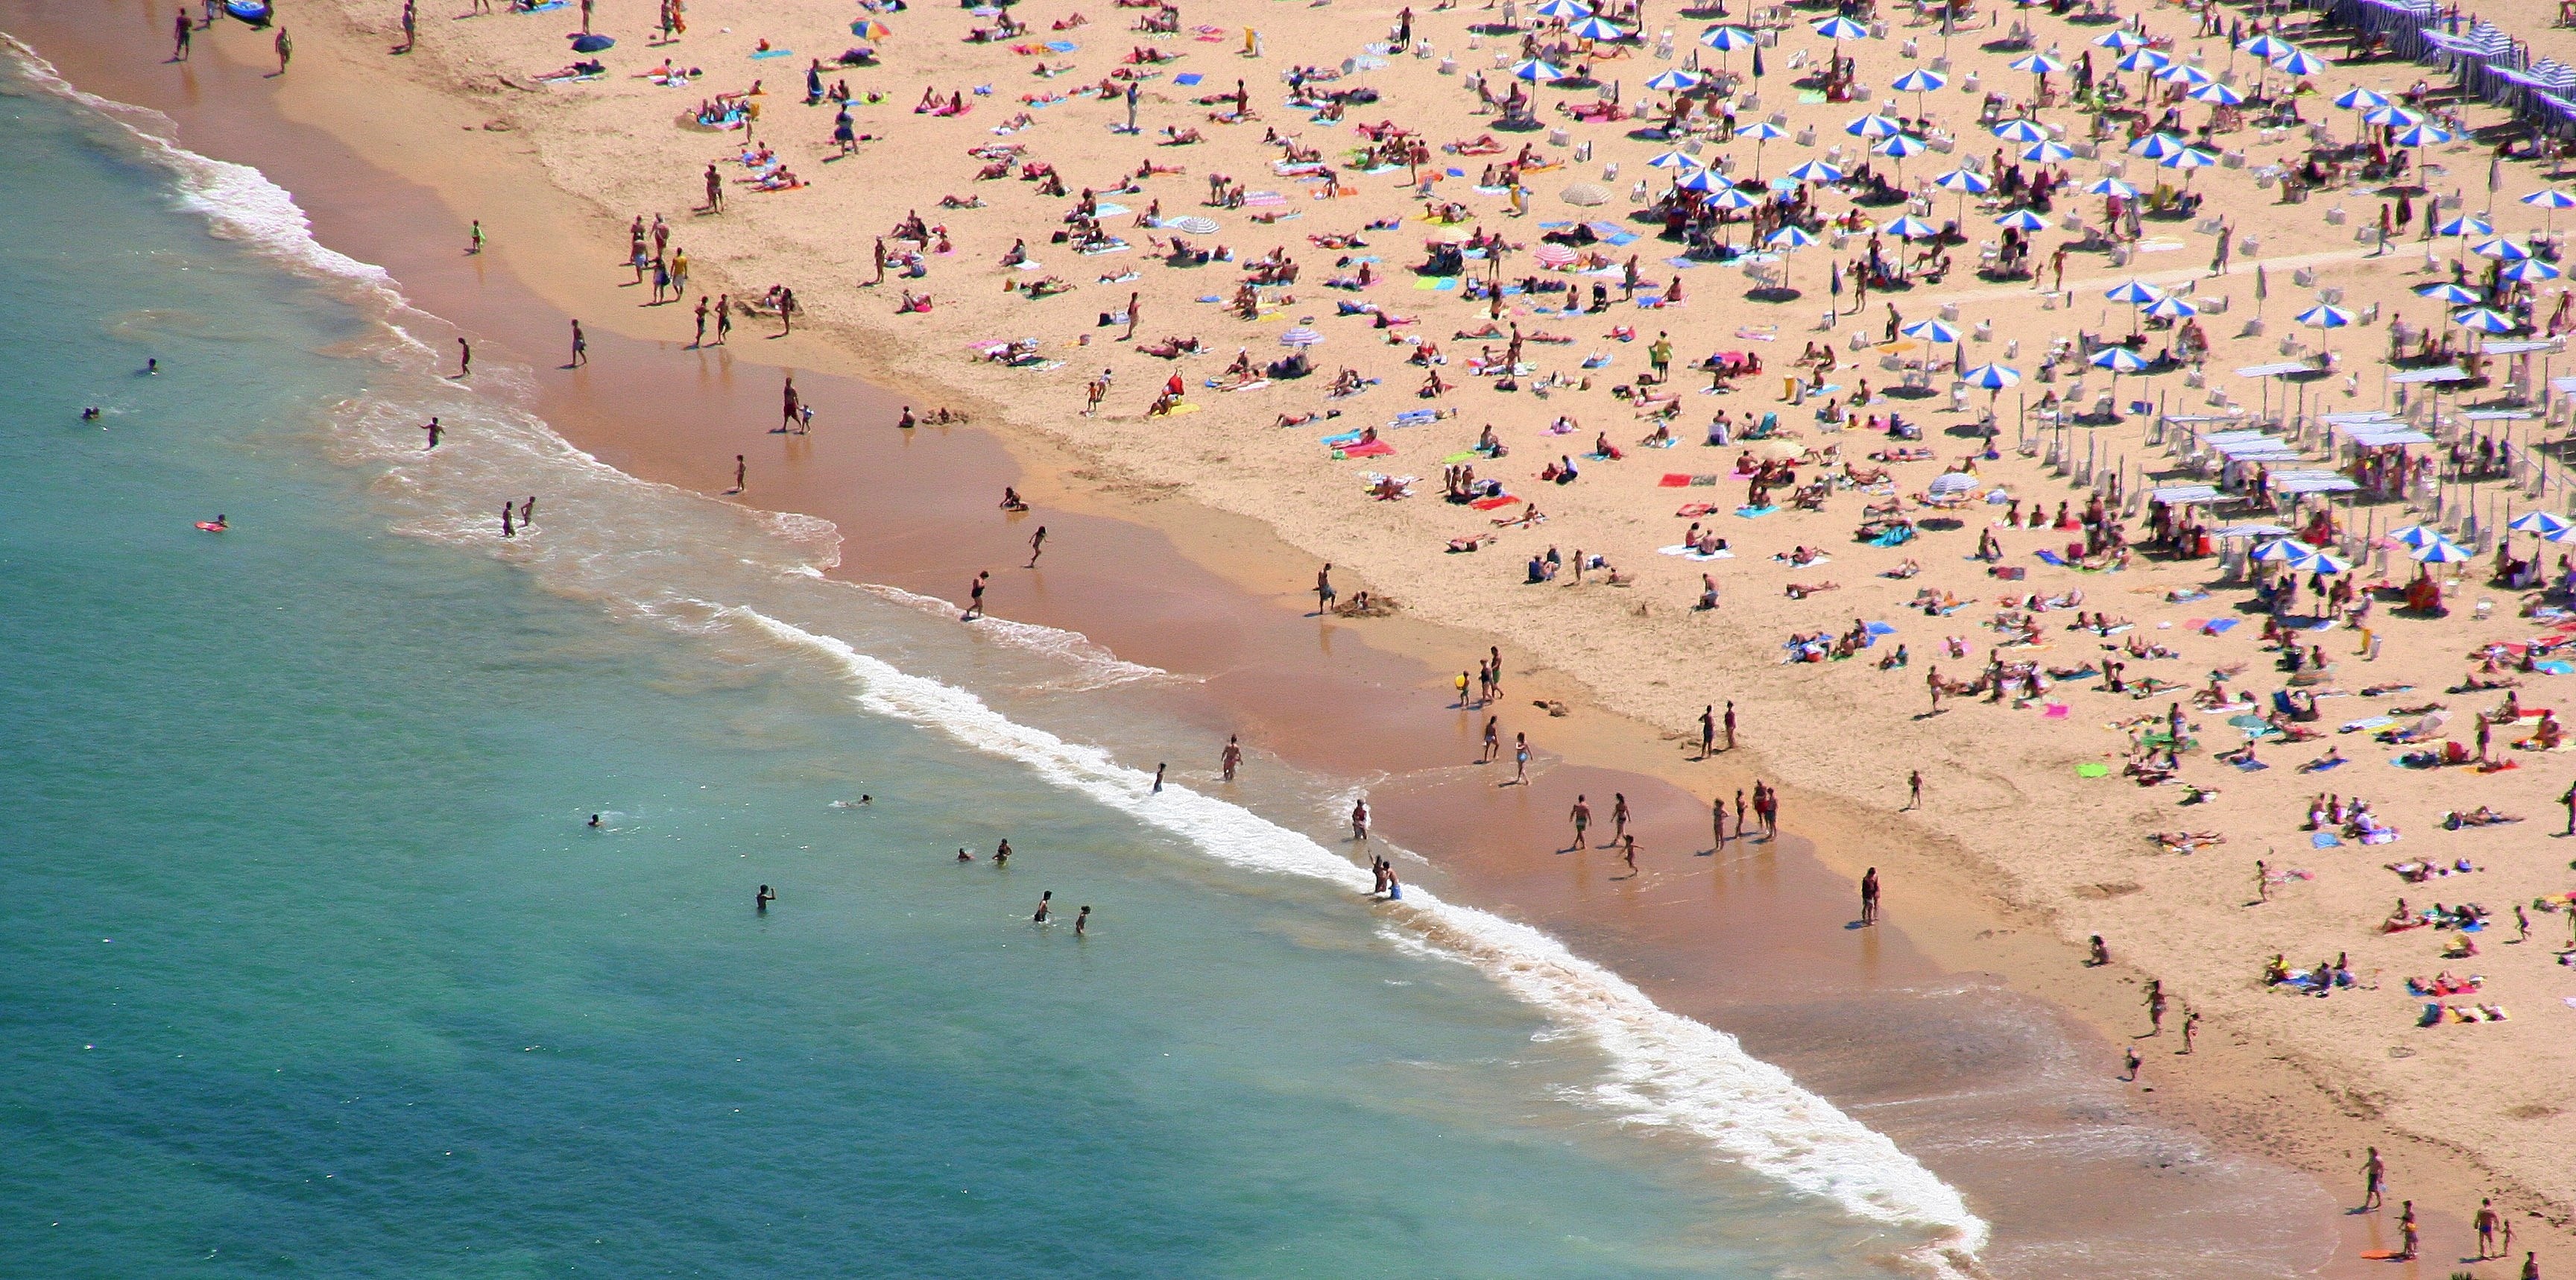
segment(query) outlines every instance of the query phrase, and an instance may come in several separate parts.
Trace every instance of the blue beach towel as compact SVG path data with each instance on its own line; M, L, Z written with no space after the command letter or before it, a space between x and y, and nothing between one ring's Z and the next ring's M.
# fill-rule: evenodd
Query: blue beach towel
M1191 72L1177 75L1174 81L1176 85L1185 86L1195 86L1201 83L1203 79L1202 73Z

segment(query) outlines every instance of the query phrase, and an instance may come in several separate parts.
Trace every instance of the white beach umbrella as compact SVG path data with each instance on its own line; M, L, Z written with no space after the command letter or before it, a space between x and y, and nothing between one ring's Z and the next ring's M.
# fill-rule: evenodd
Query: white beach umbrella
M2116 52L2124 53L2147 46L2148 42L2145 38L2124 29L2116 29L2094 39L2091 43L2098 47L2110 48Z
M2483 295L2465 287L2447 281L2418 287L2415 291L2418 295L2453 305L2473 305L2483 301Z
M2513 262L2500 270L2500 278L2521 282L2539 282L2557 278L2563 274L2560 269L2536 257Z
M1969 369L1961 375L1962 381L1973 387L1995 391L2020 383L2022 376L2018 370L1995 363L1986 363Z
M2576 206L2576 197L2554 188L2545 188L2520 198L2521 203L2543 208L2545 212L2545 232L2554 230L2554 215L2557 210Z

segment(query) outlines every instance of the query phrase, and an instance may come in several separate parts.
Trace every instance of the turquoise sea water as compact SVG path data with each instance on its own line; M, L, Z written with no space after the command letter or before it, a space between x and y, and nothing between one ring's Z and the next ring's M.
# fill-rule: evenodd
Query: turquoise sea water
M1119 690L1156 679L1059 634L965 631L922 601L820 581L832 532L633 483L573 453L512 405L519 375L496 363L474 391L447 384L384 280L296 241L291 209L247 172L190 162L16 70L0 71L0 199L17 217L0 250L0 637L0 777L10 793L0 877L0 1273L13 1275L1860 1276L1983 1231L1952 1193L1893 1147L1705 1029L1667 1018L1534 935L1473 914L1360 903L1366 874L1316 843L1339 799L1330 779L1271 783L1254 814L1180 788L1158 797L1095 744L1156 743ZM1098 910L1090 937L1028 921L1040 892ZM497 539L499 500L543 492L534 538ZM435 412L457 433L427 456L415 425ZM982 860L1003 835L1020 851L1006 871Z

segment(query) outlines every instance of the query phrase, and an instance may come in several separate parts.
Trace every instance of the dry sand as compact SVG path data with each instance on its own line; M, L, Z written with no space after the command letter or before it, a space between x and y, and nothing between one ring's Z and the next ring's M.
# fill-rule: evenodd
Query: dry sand
M626 217L661 212L676 222L698 276L695 293L785 283L876 380L1045 438L1086 458L1092 484L1169 493L1261 522L1336 569L1344 592L1379 584L1412 616L1494 636L1512 654L1515 701L1535 668L1570 681L1606 710L1684 735L1712 698L1737 702L1748 752L1791 788L1789 826L1816 837L1824 856L1854 872L1864 862L1898 869L1895 906L1928 881L1946 893L1989 896L2040 931L2038 941L1953 938L2016 975L2061 971L2028 984L2097 1013L2133 1003L2139 974L2200 1011L2205 1045L2231 1051L2149 1071L2276 1152L2349 1179L2353 1141L2411 1137L2399 1155L2400 1194L2435 1185L2443 1208L2464 1217L2482 1184L2561 1221L2576 1201L2576 1178L2559 1156L2576 1118L2569 1116L2567 1039L2553 1035L2576 977L2553 961L2570 917L2536 915L2532 944L2511 945L2510 905L2571 888L2553 801L2576 769L2508 752L2525 767L2496 774L2393 770L2365 733L2264 751L2274 767L2240 774L2203 754L2187 757L2182 777L2223 792L2212 804L2178 808L2177 788L2077 779L2075 765L2118 758L2127 740L2106 722L2161 708L2065 681L2051 691L2070 713L2056 722L2033 709L1956 705L1923 717L1923 668L1969 674L1995 635L1982 626L2005 589L1967 557L1988 512L1965 526L1882 551L1851 539L1861 496L1835 495L1823 512L1712 518L1738 556L1708 566L1654 554L1688 523L1672 514L1682 500L1734 505L1741 483L1668 490L1663 472L1724 472L1736 452L1699 446L1700 426L1714 408L1778 412L1806 443L1826 444L1803 411L1776 403L1777 379L1750 380L1726 397L1685 394L1671 452L1633 448L1646 429L1607 388L1633 376L1655 331L1670 331L1680 361L1751 346L1776 368L1808 340L1832 340L1878 386L1894 378L1841 341L1855 324L1876 332L1884 312L1872 310L1830 335L1810 330L1822 309L1820 246L1792 262L1807 297L1784 306L1748 302L1740 273L1710 265L1682 272L1690 301L1679 309L1516 319L1578 340L1531 348L1543 373L1607 352L1590 390L1500 393L1462 367L1476 343L1450 340L1479 321L1458 294L1414 290L1405 266L1440 229L1421 220L1402 172L1344 178L1349 196L1308 199L1308 187L1270 177L1268 127L1324 149L1329 160L1352 142L1282 107L1284 67L1337 66L1395 20L1393 8L1186 6L1184 35L1159 46L1186 56L1148 84L1144 138L1111 131L1123 105L1077 100L1033 111L1038 124L998 139L1022 95L1097 84L1131 46L1135 10L1085 9L1090 25L1054 33L1067 5L1024 6L1035 39L1070 39L1078 74L1042 80L1034 57L967 43L964 32L989 20L942 8L886 15L885 67L829 71L886 102L856 109L860 129L888 137L825 164L830 109L797 106L805 58L849 45L853 6L812 1L752 6L699 0L678 43L649 46L644 0L612 0L594 24L621 39L597 83L537 87L533 75L565 62L570 12L425 21L423 48L384 69L457 94L491 128L521 138L562 187L598 203L592 226L556 230L598 261L597 282L623 279L616 231ZM2212 383L2253 402L2259 393L2225 371L2276 358L2313 292L2293 272L2314 271L2347 305L2428 320L2435 307L2407 292L2425 259L2420 241L2368 258L2351 231L2379 201L2362 191L2285 206L2256 188L2250 169L2212 169L2192 182L2240 232L2260 236L2227 276L2205 279L2212 240L2189 223L2150 223L2138 278L2229 298L2207 324ZM1153 261L1132 217L1103 219L1135 247L1125 254L1079 257L1045 241L1068 203L1036 196L1033 183L976 180L969 148L1006 141L1061 169L1072 188L1106 189L1149 159L1190 169L1146 182L1134 208L1206 215L1241 259L1283 246L1303 264L1295 301L1257 323L1194 299L1230 293L1238 272L1223 264L1177 271ZM2356 661L2349 631L2321 637L2338 663L2324 724L2441 700L2462 720L2501 695L2447 695L2471 646L2541 629L2514 617L2518 597L2465 583L2442 621L2385 619L2374 662ZM2183 656L2130 669L2193 685L2213 668L2249 662L2244 684L2267 694L2278 679L2250 621L2222 638L2189 633L2185 618L2233 616L2238 589L2197 605L2164 605L2162 592L2212 581L2211 562L2136 562L2118 575L2040 565L2028 553L2066 535L1998 529L2028 581L2009 589L2086 593ZM2125 322L2104 289L2131 277L2096 252L2072 255L2068 306L1959 273L1897 303L1910 321L1956 302L1963 327L1991 321L1970 363L1992 359L2026 368L2054 335ZM1411 397L1421 376L1363 320L1333 317L1334 301L1362 299L1419 319L1412 327L1448 352L1459 416L1387 433L1399 453L1384 461L1334 461L1316 440L1331 427L1273 428L1275 415L1327 408L1323 384L1337 366L1382 379L1334 425L1378 425L1426 402ZM1504 199L1448 189L1488 228L1535 245L1537 223L1571 217L1623 218L1629 184L1661 144L1625 137L1627 125L1566 125L1595 148L1590 162L1531 176L1533 214L1505 217ZM734 136L693 131L676 119L707 96L767 81L760 135L814 185L753 195L737 185L722 218L692 218L700 172ZM1478 469L1538 498L1550 521L1474 556L1442 553L1445 540L1489 528L1483 516L1437 501L1440 459L1465 449L1488 421L1513 455ZM1439 59L1396 58L1359 78L1385 96L1351 119L1397 119L1435 143L1491 130ZM1766 149L1767 174L1840 143L1856 105L1795 104L1785 63L1823 47L1799 22L1766 52L1763 107L1819 132L1814 150L1785 139ZM1895 672L1862 661L1782 666L1778 644L1791 632L1847 628L1856 616L1895 624L1914 665ZM2509 922L2458 962L2435 954L2458 934L2378 934L2376 923L2400 893L2417 903L2474 899ZM1313 316L1322 376L1218 395L1198 387L1242 347L1275 359L1279 332ZM2312 850L2298 826L2318 790L2367 795L2406 834L2393 846ZM2407 975L2483 973L2512 1020L2415 1030ZM869 276L869 246L910 208L945 226L957 251L933 259L926 279L859 288ZM1386 279L1364 294L1324 289L1336 255L1306 236L1411 214L1401 230L1370 234ZM2380 405L2384 324L2329 335L2346 368L2362 375L2348 394L2339 376L2309 391L2329 411ZM2294 965L2348 953L2366 985L2321 1002L2265 990L2262 961L2284 951ZM1213 353L1176 367L1117 343L1096 315L1144 293L1142 338L1194 335ZM1606 554L1636 583L1523 585L1521 563L1536 549ZM1926 422L1938 460L1897 467L1900 490L1913 494L1971 447L1935 399L1894 406ZM2006 454L1980 474L2026 500L2083 504L2083 492L2036 460ZM1418 32L1465 71L1490 67L1498 39L1471 50L1464 27L1487 11L1418 12ZM998 256L1024 236L1046 271L1078 288L1038 301L1006 295ZM1896 820L1936 852L1882 857L1875 833L1904 800L1903 777L1920 767L1930 781L1924 807ZM1597 430L1629 452L1570 486L1538 485L1545 460L1577 451ZM1008 370L972 359L969 342L1036 337L1056 370ZM1964 33L1951 46L1956 71L2022 93L2030 82ZM1210 171L1288 198L1266 212L1200 208ZM2335 68L2316 78L2329 95L2353 83L2395 91L2423 72L2401 62ZM2451 173L2431 184L2483 204L2484 155L2473 147L2432 151ZM2092 431L2105 458L2161 471L2137 419ZM2399 858L2473 859L2485 870L2421 886L2405 886L2380 864ZM1226 127L1186 100L1250 80L1258 122ZM910 112L923 87L994 86L962 119ZM2510 199L2541 185L2528 163L2507 166L2498 227L2522 233L2542 218ZM1991 147L1955 85L1928 100L1966 149ZM1903 28L1854 46L1865 82L1895 76ZM1725 760L1695 769L1669 746L1657 770L1716 791L1742 784ZM2143 837L2153 829L2223 831L2227 844L2186 856L2162 854ZM2488 804L2529 821L2484 831L2443 832L2440 811ZM1427 497L1369 501L1363 466L1422 476ZM1199 412L1148 420L1152 388L1177 368ZM2251 908L2254 859L2317 875ZM1900 608L1925 585L1981 601L1944 621ZM665 89L628 77L665 56L708 72L696 85ZM680 307L602 318L614 328L686 336ZM2270 335L2234 336L2251 308L2253 262L2268 266ZM2053 647L2039 656L2072 665L2097 643L2045 614ZM1639 82L1670 65L1648 56L1599 64L1640 103ZM2074 947L2089 933L2111 939L2111 972L2076 972ZM1081 418L1083 385L1101 366L1118 371L1106 412ZM2070 58L2103 28L2032 19ZM1703 567L1717 570L1727 602L1714 616L1688 610ZM348 20L389 44L391 5L348 5ZM2175 374L2123 388L2206 409ZM1770 554L1807 544L1832 555L1832 565L1791 571ZM1555 192L1593 180L1619 199L1573 210ZM2291 768L2332 744L2355 762L2311 778ZM2255 163L2290 151L2242 132L2223 138ZM893 316L901 284L932 293L929 316ZM1162 126L1197 127L1208 141L1181 148L1148 145ZM1787 581L1839 581L1841 589L1802 601L1782 594ZM1587 713L1532 728L1616 734ZM2535 5L2512 10L2525 37L2552 36ZM2196 714L2204 741L2233 742L2223 715ZM2177 9L2147 15L2158 35L2190 30ZM1265 57L1239 57L1245 22L1261 26ZM1937 659L1941 636L1966 635L1977 654ZM2309 119L2353 127L2316 97L2302 101ZM989 207L941 211L941 194L982 196ZM1877 576L1910 555L1924 566L1916 579ZM1777 325L1766 345L1734 337L1739 325ZM2363 698L2364 685L2412 682L2413 693ZM2527 704L2551 706L2548 677L2533 677ZM1879 446L1860 432L1840 437L1854 458ZM1649 21L1676 28L1683 50L1705 22ZM796 57L751 61L760 38ZM1582 424L1568 437L1544 437L1550 418ZM1632 345L1606 339L1611 324L1643 331ZM1206 77L1197 90L1175 88L1173 72ZM1951 167L1927 154L1909 175Z

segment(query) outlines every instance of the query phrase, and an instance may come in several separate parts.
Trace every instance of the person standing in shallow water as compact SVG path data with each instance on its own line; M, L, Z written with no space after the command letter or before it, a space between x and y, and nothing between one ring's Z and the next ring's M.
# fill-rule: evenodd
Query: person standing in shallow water
M758 887L755 899L756 914L765 915L770 903L774 902L777 896L770 886L763 884Z
M1878 919L1881 890L1876 867L1869 867L1860 883L1861 921L1863 925L1874 925Z
M1229 740L1221 755L1222 781L1233 782L1236 778L1237 770L1242 757L1238 736L1230 735Z

